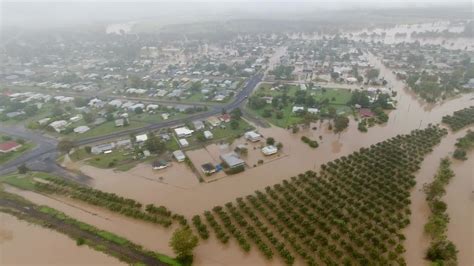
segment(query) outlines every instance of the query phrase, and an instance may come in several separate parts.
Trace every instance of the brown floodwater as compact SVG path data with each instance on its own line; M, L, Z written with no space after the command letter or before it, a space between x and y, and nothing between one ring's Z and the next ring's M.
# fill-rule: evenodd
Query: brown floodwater
M119 260L100 252L98 252L86 246L77 246L74 240L63 234L20 220L13 216L4 213L0 213L0 265L99 265L124 265Z
M424 233L424 227L430 214L429 208L425 198L425 194L422 190L424 184L432 182L438 168L441 159L447 157L451 157L457 138L464 136L467 130L465 129L453 134L451 133L440 141L442 142L435 147L431 153L427 155L422 163L420 170L416 174L416 179L417 183L411 194L411 208L412 214L410 219L411 224L403 230L406 237L405 246L406 250L405 257L408 265L428 265L429 263L424 259L425 253L429 245L430 241L429 237ZM472 160L463 162L464 167L459 168L459 162L453 163L453 167L456 171L456 175L447 187L447 193L444 199L448 205L448 212L451 217L450 227L453 226L453 220L460 231L467 235L450 233L448 238L455 243L460 242L464 244L473 237L473 234L467 234L467 231L472 230L472 208L470 211L468 206L472 206L472 201L469 200L472 189L471 185L473 164ZM464 256L472 254L472 253L465 254L467 249L472 248L472 246L456 245L461 249ZM472 265L472 264L460 264L458 265ZM451 215L453 210L456 215ZM471 175L471 180L468 176Z
M458 256L458 261L459 265L474 265L474 151L471 151L468 155L468 160L464 161L456 161L451 165L455 175L446 190L446 195L444 199L448 206L448 212L450 219L448 227L448 237L456 246L459 251Z
M152 203L165 206L174 212L182 214L189 218L217 206L232 201L236 198L248 195L308 170L318 170L320 165L396 135L409 133L412 129L423 128L430 123L439 123L442 116L474 104L472 100L474 94L465 95L434 105L428 105L421 103L411 94L405 90L405 84L397 80L391 71L383 66L380 61L369 54L370 63L381 69L381 74L389 82L388 86L397 91L398 107L389 113L389 122L385 125L370 128L368 133L358 132L356 121L351 120L348 129L339 135L327 130L327 121L321 126L319 122L295 134L285 129L275 127L267 128L258 128L259 132L266 137L272 137L283 144L282 156L274 160L269 160L262 165L253 168L253 162L261 155L260 151L249 153L249 161L251 166L241 173L225 177L211 183L199 183L196 177L184 163L175 163L165 170L153 171L149 165L142 164L126 172L120 172L83 165L79 169L93 178L92 186L99 189L135 199L145 204ZM123 236L150 249L172 255L168 243L172 230L134 220L96 208L75 202L66 204L31 192L20 192L31 200L57 208L78 219ZM203 243L196 249L196 265L265 265L265 259L255 250L246 255L236 245L222 246L213 238ZM414 234L407 235L407 244L411 247L407 253L407 260L411 262L421 261L424 250L416 230L425 223L426 217L422 211L418 216L418 211L424 199L420 193L414 191L412 208L414 215L411 226L406 229ZM439 161L434 151L433 160L428 158L422 166L428 170L422 170L417 174L418 186L433 176L429 169L434 171ZM446 137L440 146L442 151L438 156L445 156L443 151L450 152L458 134ZM217 160L220 147L211 145L206 148L206 160ZM317 149L313 149L299 139L304 135L316 139L321 144ZM191 157L199 157L201 151L190 152ZM280 263L280 259L275 259L272 264ZM238 139L230 148L242 141Z

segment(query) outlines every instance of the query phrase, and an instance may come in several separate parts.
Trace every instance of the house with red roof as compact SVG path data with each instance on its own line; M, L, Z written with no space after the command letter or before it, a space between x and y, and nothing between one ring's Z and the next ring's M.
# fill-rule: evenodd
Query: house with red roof
M21 147L21 146L23 146L15 141L9 141L1 143L0 144L0 153L6 153L10 152L15 151Z
M224 123L230 122L231 118L232 117L228 114L227 113L223 114L219 116L218 115L218 119L222 122L226 122Z
M360 108L358 111L361 117L364 118L369 118L375 116L375 114L368 108Z

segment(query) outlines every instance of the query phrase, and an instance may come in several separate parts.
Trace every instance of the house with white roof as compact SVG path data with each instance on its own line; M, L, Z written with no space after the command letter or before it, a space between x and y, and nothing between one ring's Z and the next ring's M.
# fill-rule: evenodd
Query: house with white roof
M59 121L55 121L49 124L49 126L53 128L57 133L59 133L64 130L66 129L66 127L70 124L67 121L63 120L57 120Z
M244 134L245 139L246 139L252 142L256 142L261 140L261 135L257 133L254 131L249 131L245 133Z
M113 99L115 100L110 100L112 101L108 102L108 104L113 106L117 108L121 107L122 103L123 102L117 99Z
M189 129L190 128L185 127L182 127L174 129L175 132L178 137L181 138L190 137L194 131Z
M142 135L137 135L135 138L136 142L139 143L146 142L144 141L148 140L148 138L147 134L140 134Z
M292 112L295 113L300 111L304 111L304 107L302 106L293 106L292 108Z
M81 134L86 132L90 130L91 129L87 126L81 126L74 128L73 132L74 131L76 133Z
M185 154L180 150L177 150L173 152L173 157L175 157L175 159L179 162L183 162L186 158Z
M262 153L267 156L275 154L279 151L278 150L275 146L271 145L267 146L266 146L261 149Z

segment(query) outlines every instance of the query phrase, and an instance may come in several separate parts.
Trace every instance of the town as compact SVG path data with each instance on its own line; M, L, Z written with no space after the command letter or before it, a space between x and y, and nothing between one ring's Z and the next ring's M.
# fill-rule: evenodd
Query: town
M68 253L83 245L91 247L90 261L82 261L78 264L203 265L367 265L374 264L422 265L427 263L471 265L468 247L473 235L460 233L468 229L473 213L465 220L465 210L451 210L452 206L472 205L472 146L474 83L474 45L472 41L472 13L453 8L454 20L448 15L433 19L422 12L391 25L377 13L370 22L349 18L355 23L321 21L311 26L294 22L229 21L222 28L205 22L171 24L160 28L149 21L111 24L73 30L27 31L6 30L0 53L0 189L0 217L12 223L50 224L52 230L75 240ZM21 261L7 255L7 265L18 263L37 264L33 261ZM65 261L76 261L77 254ZM191 248L182 248L185 241Z

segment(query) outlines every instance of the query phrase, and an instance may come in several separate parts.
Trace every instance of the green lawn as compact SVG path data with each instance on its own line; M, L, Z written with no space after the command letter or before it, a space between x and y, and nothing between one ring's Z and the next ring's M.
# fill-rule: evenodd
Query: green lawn
M149 124L148 123L137 121L131 121L129 126L125 127L116 127L114 121L110 121L96 127L92 128L88 131L82 134L78 134L72 133L68 135L61 135L61 136L75 140L93 137L99 136L115 132L123 131L124 130L142 127L143 127Z
M319 110L323 113L327 113L329 108L330 107L334 107L337 114L349 114L353 111L347 104L351 97L352 93L348 89L336 88L326 88L317 90L307 89L307 95L311 95L318 103L326 99L328 100L327 105ZM246 107L246 110L254 115L261 117L274 125L279 127L286 128L291 125L301 123L303 119L292 112L292 107L296 104L290 103L281 110L283 115L281 119L276 119L276 112L272 111L272 117L263 117L263 113L265 109L273 110L272 106L268 104L263 108L256 110ZM282 90L269 90L273 86L270 84L262 84L255 93L257 96L278 96L282 94ZM289 85L288 96L294 96L296 92L301 89L299 85Z
M33 190L34 188L34 182L32 178L33 177L29 175L11 174L10 175L0 176L0 182L8 184L12 186L27 190Z
M1 165L11 160L13 160L17 158L23 154L27 151L28 151L35 147L35 144L31 142L26 142L16 151L11 152L4 154L0 154L0 165Z
M263 117L262 115L265 108L260 109L256 110L246 107L246 110L251 113L257 116L261 117L270 123L274 125L279 127L286 128L291 125L299 123L302 121L302 117L300 117L296 115L292 112L292 107L293 106L289 105L282 110L283 116L283 118L279 119L277 119L275 113L273 112L271 117ZM268 108L270 107L265 107Z
M130 151L124 151L116 150L111 153L107 154L92 155L90 158L86 160L86 163L95 167L102 168L112 168L117 166L135 161L133 158L132 152Z

